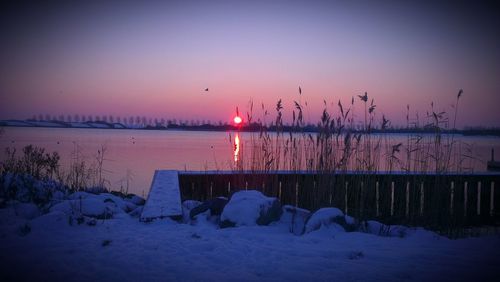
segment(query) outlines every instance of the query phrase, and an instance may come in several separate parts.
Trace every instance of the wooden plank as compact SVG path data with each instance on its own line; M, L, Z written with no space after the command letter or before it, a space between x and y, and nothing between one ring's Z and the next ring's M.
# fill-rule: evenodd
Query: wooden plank
M493 216L494 214L494 183L492 180L490 188L490 216Z
M450 193L450 214L453 214L454 208L454 181L451 182Z
M477 215L480 215L481 213L481 183L479 180L477 188Z
M464 217L468 216L467 215L468 196L468 183L467 180L464 184Z
M391 184L391 198L390 213L391 218L394 214L394 181L392 181Z
M424 184L422 181L420 184L420 215L423 216L424 212Z
M150 191L141 216L141 221L149 221L157 218L182 216L181 199L180 194L178 172L173 170L157 170L154 175Z

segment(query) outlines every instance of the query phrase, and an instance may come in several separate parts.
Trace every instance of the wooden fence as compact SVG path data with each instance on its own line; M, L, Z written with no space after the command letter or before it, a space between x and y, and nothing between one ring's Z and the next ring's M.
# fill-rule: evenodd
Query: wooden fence
M193 199L202 201L220 196L228 197L236 191L250 189L261 191L266 195L276 197L285 205L293 205L313 211L323 207L338 207L348 214L360 219L373 219L392 224L404 224L444 228L486 225L500 225L500 192L497 187L500 183L500 173L450 174L386 173L337 173L331 174L308 172L292 172L282 171L262 173L258 172L242 172L214 171L201 172L186 171L178 173L182 200Z

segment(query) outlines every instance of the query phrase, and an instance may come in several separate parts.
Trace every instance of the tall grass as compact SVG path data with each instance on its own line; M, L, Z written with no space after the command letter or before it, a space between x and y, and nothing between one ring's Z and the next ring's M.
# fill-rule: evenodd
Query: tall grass
M340 171L369 172L392 171L431 173L440 174L452 172L472 171L471 162L476 160L469 154L472 150L471 145L457 141L454 134L443 134L443 130L449 129L449 116L447 112L437 112L432 102L430 110L422 122L417 114L415 118L410 118L410 105L407 106L406 128L411 129L422 124L424 128L432 129L433 134L407 134L405 142L395 143L389 135L372 132L374 128L384 131L391 123L385 116L377 123L375 114L376 106L373 99L369 100L368 92L358 96L364 108L361 130L355 128L356 121L353 111L356 99L352 98L347 107L339 100L337 104L337 115L333 114L326 101L317 123L318 133L307 132L304 117L304 108L301 102L294 101L291 126L284 126L282 100L277 101L275 109L275 118L271 118L267 109L262 104L262 115L254 123L253 103L250 103L250 109L247 115L247 122L257 124L260 130L257 134L251 134L249 139L240 145L240 159L233 165L233 169L253 171L269 171L274 170L331 172ZM456 124L459 99L463 93L461 89L456 101L452 128L456 129ZM267 119L272 119L268 125Z
M4 179L6 175L26 177L35 180L49 181L56 180L63 187L69 191L77 191L108 192L109 182L104 176L105 171L104 164L106 160L105 155L107 148L103 144L95 156L93 161L89 161L83 156L81 148L77 143L74 143L74 148L71 154L71 162L67 168L61 168L59 161L60 157L57 152L47 153L44 148L28 145L23 148L20 155L15 148L5 148L5 159L0 164L0 180Z

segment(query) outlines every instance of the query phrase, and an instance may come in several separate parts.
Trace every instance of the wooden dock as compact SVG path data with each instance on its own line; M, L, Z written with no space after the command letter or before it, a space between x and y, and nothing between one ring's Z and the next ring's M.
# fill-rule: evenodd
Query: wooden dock
M150 221L157 218L172 217L177 217L182 216L181 199L180 193L178 172L174 170L157 170L154 175L150 190L140 219L142 221Z

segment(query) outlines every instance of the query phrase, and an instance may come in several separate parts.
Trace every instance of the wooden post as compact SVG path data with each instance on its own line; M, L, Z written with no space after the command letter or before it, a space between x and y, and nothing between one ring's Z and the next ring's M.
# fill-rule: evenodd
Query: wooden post
M277 198L281 200L281 196L282 190L281 191L282 187L282 183L280 180L279 183L278 196L279 197Z
M265 188L265 182L263 182L262 185L262 192L264 192Z
M394 181L392 181L391 184L391 200L390 213L391 217L393 216L394 212Z
M249 182L245 181L245 190L248 190L248 183Z
M493 216L494 212L494 183L492 180L490 188L490 216Z
M228 198L229 197L231 188L231 184L229 180L228 184L227 193Z
M454 181L451 182L450 193L450 213L451 215L453 214L453 210L454 194Z
M468 184L467 180L464 184L464 217L468 216L467 215L467 210L468 194Z
M379 212L379 183L377 180L376 185L376 192L375 190L376 194L376 217L379 217L380 213Z
M214 198L213 197L213 182L210 182L210 199Z
M481 183L479 180L478 184L477 193L477 215L480 215L481 209Z
M192 189L191 194L194 199L194 189L195 191L194 186L194 182L190 183L192 184L191 187L191 191Z
M345 210L344 212L347 216L348 210L348 181L346 181L345 184Z
M405 210L406 218L410 217L409 216L409 194L410 182L407 181L406 186L406 203Z

